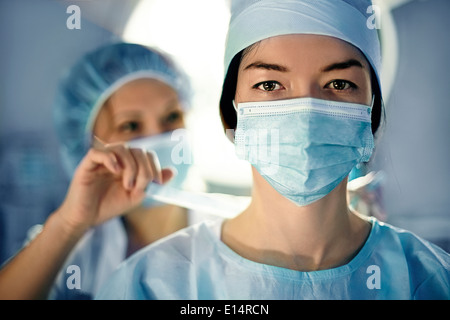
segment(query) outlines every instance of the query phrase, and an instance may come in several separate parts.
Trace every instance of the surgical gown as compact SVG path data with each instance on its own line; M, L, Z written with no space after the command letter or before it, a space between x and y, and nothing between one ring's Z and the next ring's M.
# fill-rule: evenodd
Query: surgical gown
M371 231L363 247L349 263L332 269L304 272L257 263L243 258L226 246L220 239L221 221L203 222L179 231L141 250L122 263L119 268L100 290L97 299L256 299L260 300L295 299L450 299L450 255L438 247L420 238L412 233L381 222L374 218L369 218L372 224Z
M48 298L52 300L88 300L93 299L95 295L103 284L111 275L122 261L127 258L128 237L124 226L120 218L113 218L106 222L89 230L80 240L72 251L60 270L52 287ZM189 211L188 221L189 225L193 225L206 218L213 219L213 217L197 212Z

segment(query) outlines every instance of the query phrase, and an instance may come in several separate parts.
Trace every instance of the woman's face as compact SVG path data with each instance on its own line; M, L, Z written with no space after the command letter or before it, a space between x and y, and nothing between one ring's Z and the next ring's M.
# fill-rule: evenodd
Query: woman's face
M275 100L306 97L317 98L327 100L349 102L370 105L372 96L369 64L361 52L353 46L341 40L327 36L294 34L279 36L266 39L257 44L243 56L239 69L235 100L236 103Z
M151 136L184 127L184 113L179 101L176 91L169 86L159 81L151 79L139 79L126 84L113 93L103 106L98 114L94 128L94 134L103 141L107 143L121 142L145 136Z

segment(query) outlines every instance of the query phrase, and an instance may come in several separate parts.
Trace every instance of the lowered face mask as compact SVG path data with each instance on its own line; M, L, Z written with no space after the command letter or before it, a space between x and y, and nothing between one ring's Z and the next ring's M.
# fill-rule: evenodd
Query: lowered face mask
M183 185L187 178L188 172L193 160L191 152L190 139L186 129L178 129L173 131L152 136L140 138L128 141L126 145L131 148L138 148L155 152L159 160L161 169L162 168L170 167L175 169L176 173L175 177L163 186L170 186L178 189L182 189ZM148 197L146 197L143 202L144 207L153 207L162 205L164 204Z
M346 177L355 166L370 159L374 145L373 137L371 129L371 114L372 106L343 102L339 102L310 98L297 98L295 99L241 103L236 107L238 120L235 135L235 149L238 158L249 161L273 188L286 198L301 206L307 205L322 198L329 193Z

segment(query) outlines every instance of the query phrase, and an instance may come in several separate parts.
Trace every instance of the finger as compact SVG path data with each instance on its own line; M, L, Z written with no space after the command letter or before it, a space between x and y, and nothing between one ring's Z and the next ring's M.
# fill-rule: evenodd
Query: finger
M161 184L163 180L162 179L161 167L159 159L157 155L154 151L150 150L149 149L146 153L147 158L153 174L153 180L156 182Z
M139 190L144 190L149 183L153 180L154 175L149 161L144 150L140 149L131 148L130 150L134 158L137 165L137 170L135 188Z
M173 167L168 167L161 170L162 180L162 184L164 184L168 182L174 178L177 174L177 170Z
M116 156L113 152L109 151L105 151L94 149L90 149L85 157L80 164L80 167L88 171L92 171L97 169L101 165L108 169L111 173L120 174L121 168Z
M92 148L99 150L104 150L107 143L105 142L95 135L94 136L93 134L91 144L92 142Z
M123 187L127 190L132 190L136 182L137 166L136 161L129 148L128 148L123 145L116 145L107 148L113 151L117 156L119 162L123 169L123 175L122 179L123 183Z

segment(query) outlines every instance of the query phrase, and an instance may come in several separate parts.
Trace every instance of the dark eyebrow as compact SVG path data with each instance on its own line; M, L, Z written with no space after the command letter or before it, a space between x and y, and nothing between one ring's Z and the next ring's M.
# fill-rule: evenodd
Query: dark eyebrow
M342 62L334 63L322 69L322 72L329 72L335 70L341 70L349 68L355 66L362 68L364 68L362 64L357 60L353 59L349 59L349 60Z
M288 68L277 64L272 64L259 61L257 61L255 62L250 64L244 68L244 70L253 69L253 68L257 69L274 70L274 71L287 72L288 70Z

